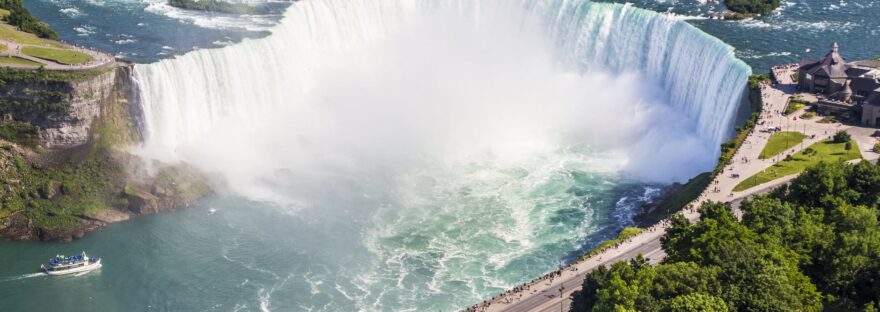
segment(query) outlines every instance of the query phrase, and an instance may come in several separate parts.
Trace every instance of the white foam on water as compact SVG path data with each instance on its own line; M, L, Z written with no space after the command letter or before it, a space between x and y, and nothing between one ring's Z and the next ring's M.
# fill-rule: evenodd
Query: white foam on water
M164 0L161 1L149 0L145 11L188 22L204 28L223 29L242 29L252 31L263 31L271 29L276 23L272 16L262 15L251 15L229 14L182 9L171 6Z
M31 273L7 278L2 280L2 282L19 280L31 278L45 276L49 276L46 274L41 272L39 273Z
M356 185L350 189L379 203L357 208L371 211L361 242L372 258L361 266L367 270L341 273L357 277L344 286L334 283L342 297L364 310L414 309L428 298L452 293L457 303L469 303L493 291L523 281L523 274L553 269L568 252L582 248L583 238L604 226L596 223L616 201L602 196L627 185L621 181L682 181L713 166L718 144L730 135L749 68L734 58L732 48L677 19L625 5L556 0L492 1L419 1L316 0L295 2L271 36L213 49L204 49L153 64L135 66L134 75L143 105L146 143L138 152L148 158L188 162L226 178L230 191L260 201L274 202L294 216L313 207L313 197L338 191L337 185ZM258 293L261 310L269 309L278 284L264 286ZM224 255L249 269L270 270ZM379 192L364 191L366 184L377 184ZM649 197L649 188L635 197ZM311 286L326 289L330 283Z
M82 16L82 13L75 7L71 7L67 8L64 8L59 10L59 12L66 15L70 17L77 17Z

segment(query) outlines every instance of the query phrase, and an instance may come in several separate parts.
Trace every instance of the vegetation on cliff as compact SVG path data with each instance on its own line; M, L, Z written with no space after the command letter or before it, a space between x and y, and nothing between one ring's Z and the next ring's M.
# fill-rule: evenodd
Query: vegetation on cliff
M759 74L757 75L751 75L748 79L748 94L752 111L750 116L743 126L736 128L737 134L735 137L721 145L721 153L715 168L712 173L712 178L716 177L731 160L735 153L742 145L750 132L754 129L763 107L763 101L761 96L759 87L760 83L772 81L769 74Z
M838 162L822 162L806 171L789 185L781 187L766 195L760 195L742 203L743 221L737 221L726 204L708 203L700 207L701 221L693 225L680 214L673 217L671 227L661 241L668 256L662 264L652 267L643 259L617 263L608 268L600 267L588 275L583 283L583 289L573 295L572 311L820 311L877 311L880 298L880 166L864 162L854 165Z
M673 184L668 194L661 199L656 205L650 206L647 211L634 217L634 221L640 226L644 227L648 227L661 221L678 212L690 203L697 199L712 181L712 176L710 172L705 172L694 177L684 184Z
M765 15L770 13L781 5L781 0L725 0L726 7L732 11L744 14L760 14Z
M624 227L618 234L614 239L603 242L599 245L592 249L582 256L582 258L587 258L599 253L604 250L617 244L625 241L630 238L634 237L645 230L640 228L634 227Z
M107 221L106 215L126 217L130 214L153 213L160 210L181 207L197 199L210 191L200 174L186 167L151 164L158 172L153 175L143 174L145 165L140 159L124 151L138 140L139 135L132 119L131 109L124 93L125 89L120 77L128 77L125 73L115 73L116 82L108 86L104 82L107 76L96 76L107 71L102 69L92 72L73 73L69 72L0 70L0 81L6 87L0 99L0 111L4 116L0 123L0 237L18 239L67 240L80 237L86 232L114 220ZM84 94L91 108L100 110L99 118L92 120L86 144L60 149L45 149L38 135L43 129L18 118L18 116L71 114L65 100L84 91L76 91L84 85L87 91L106 87L111 89L107 98L97 98L95 93Z
M0 8L9 12L3 18L8 24L15 26L22 31L34 34L42 38L57 40L59 36L50 27L33 16L29 12L23 5L23 0L0 0Z
M168 4L175 7L183 9L225 13L238 14L257 14L261 13L259 9L253 6L241 3L232 3L221 0L169 0Z
M72 71L59 71L47 70L40 68L33 70L8 68L0 67L0 87L5 86L8 82L29 83L52 82L67 82L89 78L101 75L113 70L113 67L102 67L93 69Z

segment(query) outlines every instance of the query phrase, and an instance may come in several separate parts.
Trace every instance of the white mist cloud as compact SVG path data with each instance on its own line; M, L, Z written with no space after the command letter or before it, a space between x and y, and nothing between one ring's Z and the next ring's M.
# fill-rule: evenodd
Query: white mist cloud
M177 124L163 120L164 129L148 143L146 154L186 160L204 169L225 174L234 188L251 194L266 190L253 185L295 183L279 187L313 189L302 180L366 170L392 175L424 160L458 162L489 154L501 161L515 162L520 158L571 145L584 145L613 152L609 163L625 163L621 170L634 177L648 181L680 181L712 166L715 149L693 129L696 122L662 104L663 90L639 73L607 73L598 65L585 72L571 70L569 65L558 61L564 53L541 30L541 25L515 9L498 7L494 14L484 14L478 19L450 9L423 11L414 8L395 30L371 44L351 46L322 56L319 63L299 62L294 45L310 43L296 38L277 38L286 34L282 31L269 38L282 48L257 56L228 47L232 59L205 57L201 62L247 62L256 66L222 68L228 64L209 64L221 68L206 75L205 82L191 84L196 89L216 78L222 82L202 95L192 89L167 100L186 105L208 105L204 111L188 112L188 108L181 108L174 117L172 112L155 112L157 118L177 119ZM179 126L197 117L202 125L195 131L185 131L193 125ZM280 67L261 74L263 62Z

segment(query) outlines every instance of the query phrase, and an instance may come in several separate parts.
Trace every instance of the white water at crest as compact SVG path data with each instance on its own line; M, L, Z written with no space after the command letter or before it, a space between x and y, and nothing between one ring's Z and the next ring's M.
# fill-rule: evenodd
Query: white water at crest
M719 143L729 135L749 69L732 55L732 48L690 26L651 12L617 4L597 4L586 1L529 0L516 4L493 1L343 1L325 0L296 2L270 37L219 49L197 51L178 58L136 67L135 76L142 93L146 132L145 153L156 158L185 160L249 183L278 169L299 170L331 163L353 165L361 157L373 157L416 140L468 141L469 146L496 147L503 140L544 144L548 137L514 137L555 122L554 132L579 139L581 143L624 153L625 170L636 177L654 181L682 180L711 166ZM427 92L468 94L506 82L492 93L509 93L496 99L483 98L486 94L430 100L397 89L438 84L440 90L421 90ZM487 131L487 127L460 124L460 115L472 115L477 123L499 118L497 111L511 111L515 116L496 123L493 135L473 139L473 133ZM438 44L431 48L404 46L394 40L418 41L413 29L442 37L453 31L426 24L455 28L458 22L459 38L423 38L421 45ZM488 63L486 71L465 72L459 77L442 70L457 65L468 71L477 67L465 62ZM520 106L493 103L472 111L473 102L516 100L525 97ZM386 71L410 65L395 78L411 81L387 81ZM466 80L468 75L476 76L469 86L442 85L448 80ZM350 149L359 142L379 146L380 152ZM326 109L327 101L364 103ZM495 80L513 75L544 75L538 78ZM442 149L426 152L421 147L412 149L413 154L450 152ZM354 113L373 119L369 122L350 116L334 116ZM386 129L354 129L339 122L365 127ZM448 60L428 59L458 52ZM420 132L406 137L391 132ZM421 134L420 126L438 133ZM344 93L358 94L361 98L345 97ZM267 151L283 158L266 157ZM422 59L404 53L421 53ZM367 88L363 79L376 84ZM331 83L354 85L342 87ZM476 42L485 39L499 42Z
M326 267L326 276L308 276L306 282L330 298L332 309L307 300L296 304L321 310L451 310L476 301L555 267L573 252L620 226L656 187L639 183L681 181L713 167L719 145L730 133L750 69L733 56L732 48L685 23L652 12L616 4L599 4L578 0L437 0L307 0L295 2L269 37L216 49L200 50L172 59L135 67L134 78L140 90L146 138L141 154L166 161L186 161L224 178L233 194L282 205L284 213L322 226L312 234L343 245L296 243L311 255L344 254L319 263L302 264ZM303 292L285 280L260 292L261 305L286 307L270 301ZM297 279L299 275L281 271L272 273Z

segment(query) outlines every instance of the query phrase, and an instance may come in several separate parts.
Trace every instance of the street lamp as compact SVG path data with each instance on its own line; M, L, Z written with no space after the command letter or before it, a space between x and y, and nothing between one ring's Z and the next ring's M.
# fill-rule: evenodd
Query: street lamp
M561 284L559 290L558 288L560 295L560 312L564 312L564 305L563 292L565 288L564 289L564 284L565 283Z

